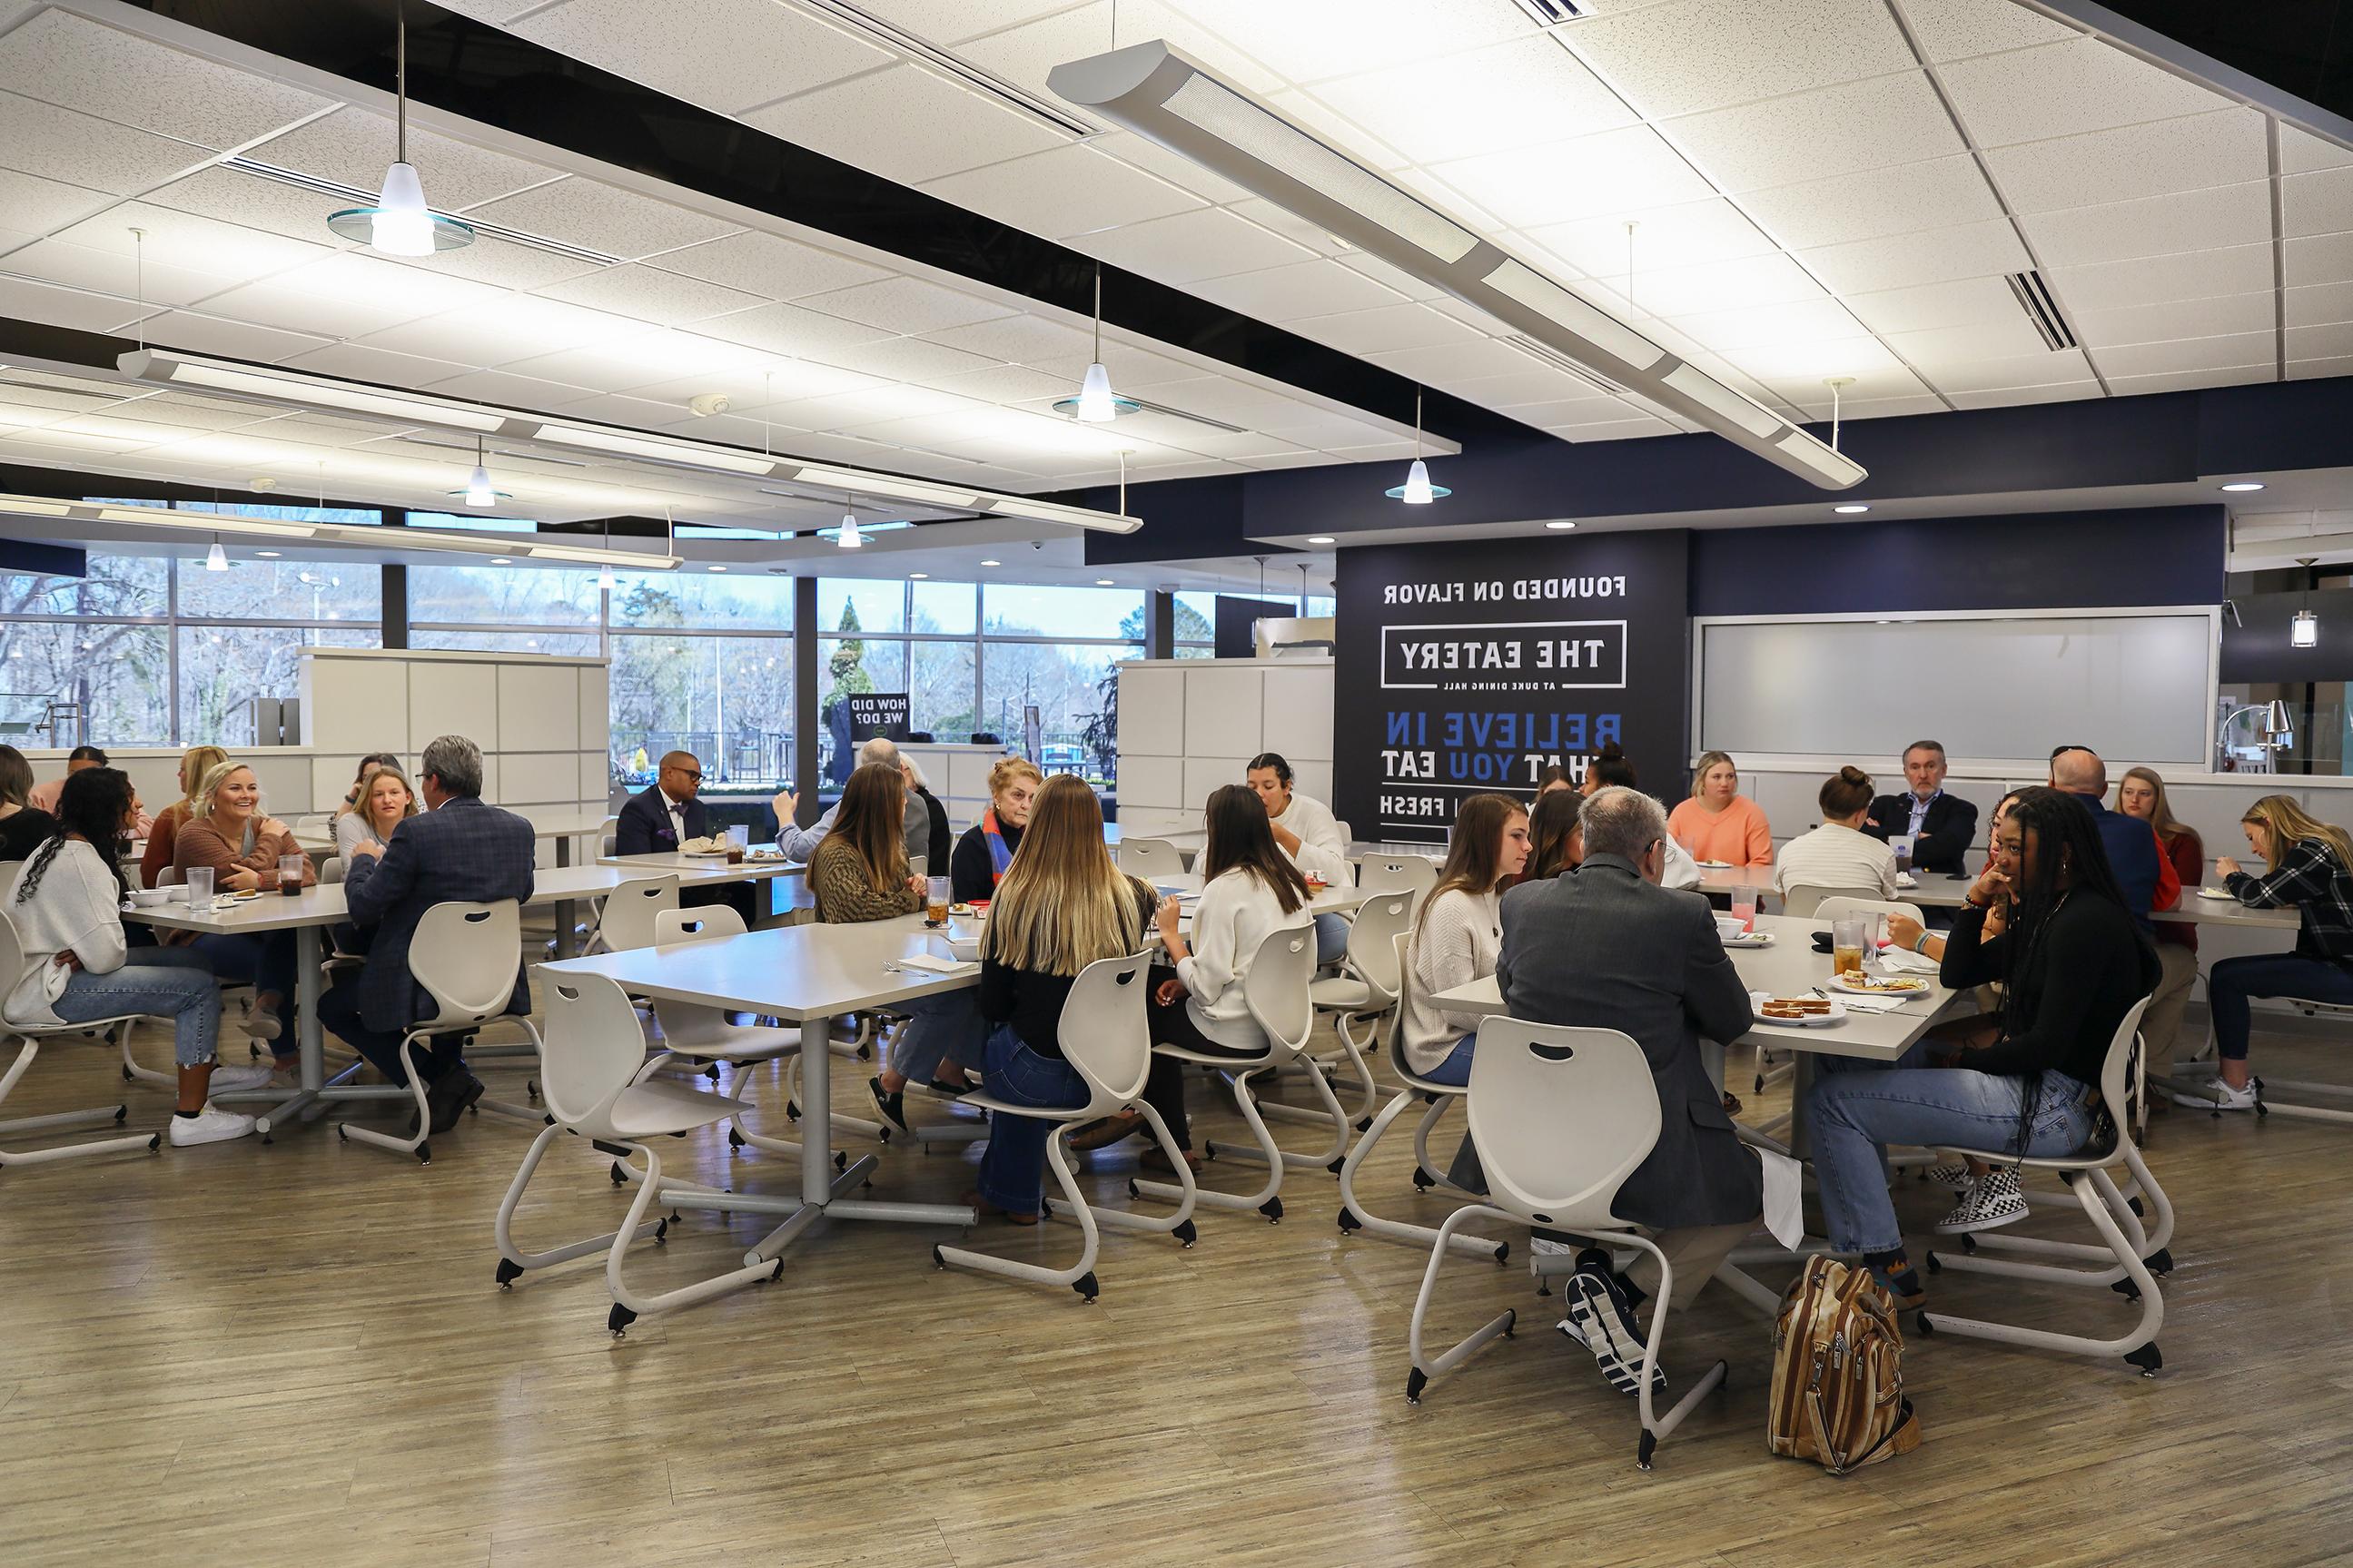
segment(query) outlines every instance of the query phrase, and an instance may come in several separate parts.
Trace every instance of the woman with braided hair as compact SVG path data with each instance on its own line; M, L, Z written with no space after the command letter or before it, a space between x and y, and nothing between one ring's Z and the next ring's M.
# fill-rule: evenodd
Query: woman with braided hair
M2052 788L2022 790L2003 823L1993 859L1947 932L1940 979L1949 988L2003 982L2000 1031L1988 1045L1962 1051L1957 1067L1928 1068L1920 1046L1889 1069L1827 1071L1815 1083L1810 1102L1820 1198L1829 1240L1839 1252L1859 1254L1903 1308L1921 1305L1926 1291L1907 1258L1881 1160L1887 1143L2000 1150L2021 1156L2050 1157L2075 1152L2094 1135L2101 1110L2099 1082L2106 1051L2124 1016L2155 989L2161 969L2152 945L2127 909L2089 814L2076 799ZM2008 926L1996 937L1983 935L1988 909L2007 895Z

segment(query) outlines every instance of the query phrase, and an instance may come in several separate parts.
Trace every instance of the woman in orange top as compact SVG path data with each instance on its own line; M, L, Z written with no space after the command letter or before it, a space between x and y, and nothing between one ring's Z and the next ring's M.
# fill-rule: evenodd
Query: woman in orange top
M1700 862L1717 861L1737 867L1770 865L1773 858L1770 830L1765 813L1752 801L1737 794L1738 775L1733 758L1720 751L1710 751L1699 757L1690 799L1677 805L1669 816L1669 834Z

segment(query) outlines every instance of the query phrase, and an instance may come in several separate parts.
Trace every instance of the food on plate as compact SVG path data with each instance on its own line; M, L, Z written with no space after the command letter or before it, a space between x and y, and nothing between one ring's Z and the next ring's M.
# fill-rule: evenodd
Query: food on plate
M1859 970L1850 969L1841 973L1838 977L1841 984L1859 991L1908 993L1928 990L1928 982L1918 977L1901 975L1883 977L1871 976Z
M707 854L723 852L727 846L726 839L711 837L698 837L683 840L680 846L680 852L690 855Z
M1833 1005L1823 998L1773 998L1757 1008L1759 1016L1786 1020L1826 1016L1831 1013Z
M949 913L955 916L972 916L976 911L975 906L967 902L958 902L951 905Z

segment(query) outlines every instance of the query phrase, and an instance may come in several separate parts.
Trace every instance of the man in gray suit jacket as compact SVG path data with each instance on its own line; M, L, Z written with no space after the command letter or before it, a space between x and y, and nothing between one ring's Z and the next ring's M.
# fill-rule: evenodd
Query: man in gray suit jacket
M1617 1215L1649 1229L1674 1268L1671 1308L1685 1308L1761 1215L1762 1175L1757 1153L1742 1144L1701 1059L1700 1041L1735 1042L1752 1026L1752 1005L1714 927L1712 910L1701 894L1660 887L1667 833L1665 816L1656 800L1631 788L1611 787L1595 793L1580 810L1586 857L1576 874L1515 887L1503 900L1498 983L1510 1016L1535 1023L1617 1029L1635 1039L1647 1057L1662 1111L1660 1136L1651 1154L1624 1181L1613 1207ZM1633 1328L1633 1304L1658 1286L1656 1266L1645 1256L1630 1279L1612 1274L1606 1253L1588 1247L1563 1292L1569 1314L1562 1329L1591 1349L1613 1384L1630 1394L1643 1348Z

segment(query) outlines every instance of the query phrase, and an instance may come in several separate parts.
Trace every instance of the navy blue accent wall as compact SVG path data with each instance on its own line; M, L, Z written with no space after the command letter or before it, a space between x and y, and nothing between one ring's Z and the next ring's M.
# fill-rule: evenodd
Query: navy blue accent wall
M2226 508L2211 505L1692 531L1690 605L1693 616L1816 614L2216 604L2224 596Z
M87 574L87 552L80 549L29 542L0 541L0 570L81 578Z
M2353 679L2353 589L2233 595L2240 619L2236 623L2227 611L2222 617L2219 673L2221 683L2273 682L2281 683L2331 682ZM2313 648L2296 648L2292 642L2292 620L2300 608L2311 608L2317 621L2317 642Z

